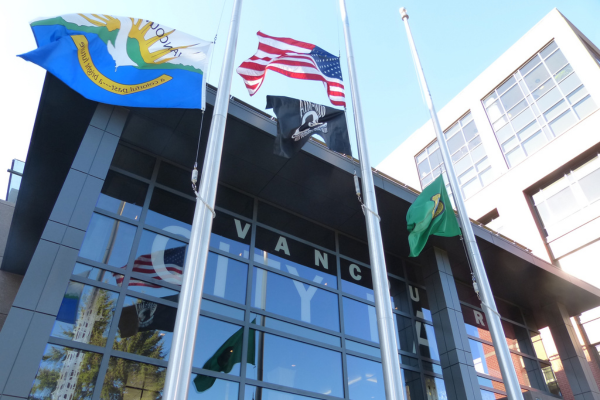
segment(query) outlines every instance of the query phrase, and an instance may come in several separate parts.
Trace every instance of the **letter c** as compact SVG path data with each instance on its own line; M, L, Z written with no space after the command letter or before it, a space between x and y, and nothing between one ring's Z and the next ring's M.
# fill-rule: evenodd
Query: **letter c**
M360 274L361 270L360 267L355 264L351 264L349 267L349 271L352 278L357 281L360 281L362 277L363 276L357 273L358 271Z

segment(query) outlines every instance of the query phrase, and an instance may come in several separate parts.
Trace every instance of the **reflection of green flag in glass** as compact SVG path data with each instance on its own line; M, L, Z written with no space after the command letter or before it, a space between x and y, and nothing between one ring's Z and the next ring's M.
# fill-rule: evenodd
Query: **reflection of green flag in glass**
M435 181L425 188L408 210L407 217L407 227L409 232L410 257L414 257L418 256L424 247L430 235L449 237L460 235L461 233L446 190L442 175L440 175Z
M204 368L212 371L229 373L232 369L234 365L241 362L243 341L243 326L227 340L215 353L212 357L207 360L203 367ZM203 392L211 388L217 378L202 375L198 375L194 380L195 387L198 392ZM255 329L249 329L247 363L255 365Z

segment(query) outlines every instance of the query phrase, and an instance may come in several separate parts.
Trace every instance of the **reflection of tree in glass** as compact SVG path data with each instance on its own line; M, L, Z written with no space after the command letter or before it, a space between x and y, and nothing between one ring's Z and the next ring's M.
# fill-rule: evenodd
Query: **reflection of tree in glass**
M166 368L156 366L148 364L140 363L118 358L111 357L104 384L101 394L101 399L106 400L138 399L149 400L161 400L165 377Z
M59 346L49 345L42 359L42 365L38 372L29 397L30 400L42 400L59 398L59 393L69 392L71 394L66 398L75 399L91 399L96 381L100 364L102 357L100 354L81 351ZM73 379L69 380L72 375Z

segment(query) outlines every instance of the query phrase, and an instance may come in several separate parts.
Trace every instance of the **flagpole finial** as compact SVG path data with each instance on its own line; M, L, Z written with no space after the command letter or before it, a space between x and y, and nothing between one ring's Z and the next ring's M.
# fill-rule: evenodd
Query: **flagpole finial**
M401 16L403 20L406 19L410 18L409 17L407 13L406 8L402 7L399 10Z

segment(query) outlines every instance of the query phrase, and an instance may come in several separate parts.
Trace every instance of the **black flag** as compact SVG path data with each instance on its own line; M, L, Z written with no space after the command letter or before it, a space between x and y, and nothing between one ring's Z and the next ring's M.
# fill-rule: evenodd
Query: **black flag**
M314 133L321 136L329 149L344 154L351 155L351 151L345 115L345 111L305 101L282 96L267 96L267 104L266 109L272 108L277 116L278 122L277 128L278 134L275 140L274 153L281 156L289 158L298 152Z

